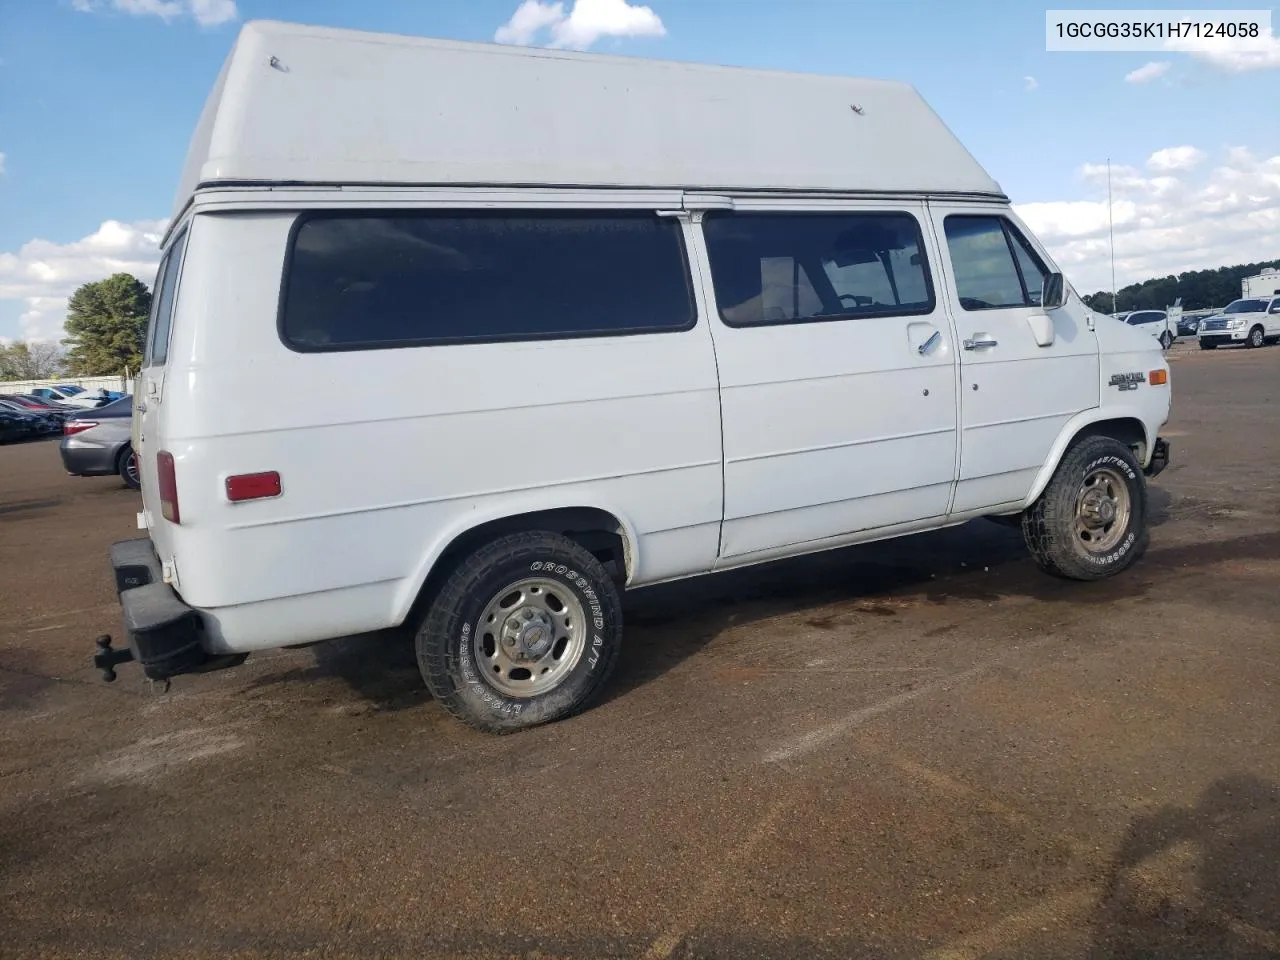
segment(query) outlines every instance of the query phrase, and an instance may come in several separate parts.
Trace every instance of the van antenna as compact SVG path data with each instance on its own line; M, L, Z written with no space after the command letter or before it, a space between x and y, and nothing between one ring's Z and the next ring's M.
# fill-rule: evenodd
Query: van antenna
M1107 166L1108 208L1110 253L1111 265L1111 278L1113 309L1113 315L1118 312L1117 303L1117 296L1115 276L1115 261L1114 230L1112 206L1111 169L1110 160L1108 157Z

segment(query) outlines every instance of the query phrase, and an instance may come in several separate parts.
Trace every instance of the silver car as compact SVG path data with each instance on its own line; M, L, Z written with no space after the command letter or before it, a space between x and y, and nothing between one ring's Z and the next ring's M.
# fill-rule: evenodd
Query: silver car
M60 452L65 469L73 476L97 476L120 475L128 487L138 489L140 485L137 458L131 444L132 396L125 396L99 408L80 412L68 417L63 426L64 435L60 445Z

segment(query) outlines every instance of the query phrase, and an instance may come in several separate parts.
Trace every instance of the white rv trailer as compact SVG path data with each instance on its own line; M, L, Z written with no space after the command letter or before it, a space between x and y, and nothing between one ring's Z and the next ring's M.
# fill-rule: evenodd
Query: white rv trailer
M1242 278L1242 298L1272 297L1280 294L1280 269L1274 268L1266 268L1257 276Z
M159 678L234 664L252 652L412 623L425 682L447 710L483 730L508 731L580 711L607 681L622 639L619 590L991 517L1019 518L1033 557L1050 573L1089 581L1125 570L1147 544L1146 478L1167 463L1168 367L1152 337L1088 310L990 178L910 85L251 22L244 26L198 121L165 240L134 420L146 535L111 549L129 648L102 639L96 661L108 676L127 658ZM402 384L393 398L352 385Z

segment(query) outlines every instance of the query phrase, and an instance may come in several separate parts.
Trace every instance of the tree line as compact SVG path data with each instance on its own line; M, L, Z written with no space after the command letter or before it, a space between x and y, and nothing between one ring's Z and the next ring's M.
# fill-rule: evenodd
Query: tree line
M61 344L41 341L18 342L0 346L0 380L46 379L63 374L83 376L114 376L137 371L141 365L152 296L147 285L130 274L121 272L102 280L83 284L70 298L64 327L66 335Z
M1114 309L1111 292L1101 291L1083 296L1085 303L1093 310L1104 313L1151 309L1165 309L1181 297L1183 310L1193 310L1222 307L1241 296L1243 278L1258 275L1266 267L1280 267L1280 259L1218 268L1211 270L1190 271L1175 275L1153 278L1126 286L1116 292Z

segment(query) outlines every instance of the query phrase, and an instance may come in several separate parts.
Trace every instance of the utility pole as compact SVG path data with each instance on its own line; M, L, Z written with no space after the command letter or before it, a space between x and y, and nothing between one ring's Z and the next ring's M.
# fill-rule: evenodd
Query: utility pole
M1112 314L1118 313L1115 273L1114 222L1113 224L1112 201L1111 172L1110 158L1107 158L1107 167L1108 207L1111 270L1111 279L1113 306Z

